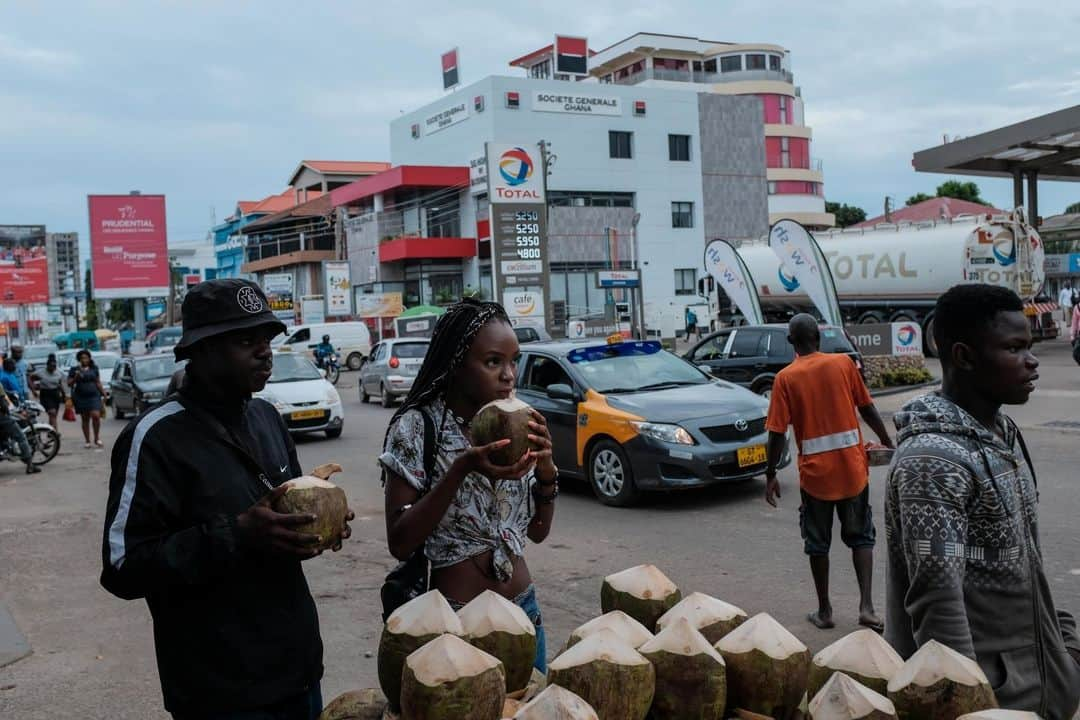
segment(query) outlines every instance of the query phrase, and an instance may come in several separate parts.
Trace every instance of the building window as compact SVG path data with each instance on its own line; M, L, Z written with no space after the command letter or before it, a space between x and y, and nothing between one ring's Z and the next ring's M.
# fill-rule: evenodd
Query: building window
M622 131L609 131L609 157L615 159L632 159L632 132Z
M693 228L693 202L671 202L672 222L672 228Z
M769 69L773 71L781 71L781 60L780 56L774 55L769 55Z
M789 138L785 136L786 137L781 137L781 148L780 167L785 168L791 168L790 157L790 147Z
M788 115L788 97L784 95L779 95L779 122L782 124L789 124Z
M548 191L547 197L549 205L555 207L634 207L634 194L626 192L600 192L578 191Z
M717 62L715 58L704 61L703 66L705 73L717 73Z
M746 66L747 70L766 70L766 56L763 54L748 54L746 57Z
M697 289L697 269L675 269L675 295L692 295L696 293Z
M530 67L528 73L529 77L533 78L544 79L551 77L551 60L545 60Z
M742 55L732 55L734 56L722 57L720 60L720 67L721 73L737 72L742 70Z
M600 82L606 84L611 84L613 81L613 77L611 73L606 75L602 76Z
M691 161L690 150L690 135L668 134L669 144L669 161Z

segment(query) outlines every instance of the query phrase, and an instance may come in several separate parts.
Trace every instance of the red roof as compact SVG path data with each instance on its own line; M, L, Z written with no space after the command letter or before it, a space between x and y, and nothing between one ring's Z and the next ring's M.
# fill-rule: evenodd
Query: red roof
M262 201L237 201L237 208L241 216L250 214L253 208L254 208Z
M915 222L946 219L965 214L973 215L984 214L1000 214L1005 212L994 207L959 199L946 197L935 197L916 204L897 209L891 212L891 220L887 221L884 215L879 216L851 226L855 228L868 228L880 223L890 222L895 223Z
M346 161L303 160L301 164L323 173L334 174L374 174L389 169L392 164L383 162Z
M550 44L542 48L527 54L514 60L510 61L509 65L516 67L526 67L528 62L542 57L548 55L552 55L554 51L554 44ZM591 49L587 52L589 57L595 56L597 52Z
M469 183L469 168L462 166L414 166L407 165L395 167L373 176L357 180L345 186L332 190L330 194L333 200L333 206L338 207L393 189L407 187L466 187Z
M297 194L296 190L289 188L280 194L269 196L260 201L248 210L245 214L272 214L287 210L297 205L296 198ZM309 201L322 195L321 191L315 190L307 190L307 197Z
M300 204L296 204L291 202L294 191L289 190L290 204L283 209L253 222L243 228L241 232L247 232L251 230L274 225L288 219L299 217L315 217L329 215L333 209L330 193L324 194L311 191L308 192L308 201Z

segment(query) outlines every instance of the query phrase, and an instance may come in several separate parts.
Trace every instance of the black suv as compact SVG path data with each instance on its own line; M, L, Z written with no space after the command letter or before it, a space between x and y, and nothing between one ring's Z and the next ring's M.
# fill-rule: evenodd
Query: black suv
M794 360L794 349L787 340L787 324L769 324L765 325L749 325L723 329L704 338L684 354L684 358L719 378L740 385L765 396L769 396L775 375ZM862 372L861 354L855 349L843 329L833 326L821 326L821 352L847 354Z

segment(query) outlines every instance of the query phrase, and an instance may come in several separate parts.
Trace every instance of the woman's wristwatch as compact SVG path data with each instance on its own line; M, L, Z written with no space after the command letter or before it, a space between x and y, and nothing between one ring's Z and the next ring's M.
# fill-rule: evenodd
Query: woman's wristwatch
M542 482L538 477L532 491L533 497L539 504L552 504L559 494L558 480L559 476L558 468L556 466L554 476L549 482Z

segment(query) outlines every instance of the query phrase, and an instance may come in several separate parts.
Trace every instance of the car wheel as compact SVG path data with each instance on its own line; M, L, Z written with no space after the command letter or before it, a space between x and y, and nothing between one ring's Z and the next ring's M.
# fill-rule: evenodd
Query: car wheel
M342 434L343 428L341 427L326 430L325 432L327 439L334 439L339 438Z
M631 505L637 500L639 493L634 482L632 469L624 451L621 446L611 440L599 440L589 454L588 476L595 495L605 505L624 507Z
M359 384L360 397L361 403L369 403L371 399L370 394L366 390L362 379Z
M113 403L113 413L116 419L124 419L125 415L124 411L120 408L118 403Z
M753 392L760 395L766 399L770 399L773 387L773 381L763 381L753 387Z
M384 384L380 384L381 404L383 408L391 408L394 403L394 398L389 392Z
M364 356L359 353L351 353L346 360L346 366L351 371L359 371L362 367L364 363Z

